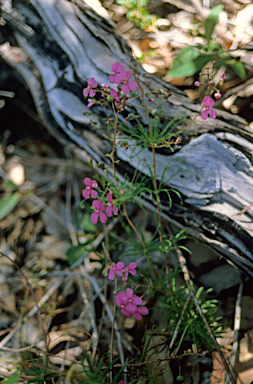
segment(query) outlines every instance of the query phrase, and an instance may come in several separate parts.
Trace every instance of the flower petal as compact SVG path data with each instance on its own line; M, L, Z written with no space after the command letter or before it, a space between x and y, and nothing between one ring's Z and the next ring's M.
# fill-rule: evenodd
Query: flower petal
M203 104L206 108L210 108L215 104L214 100L210 97L209 96L205 96L202 103L203 103Z
M108 217L112 217L112 206L110 206L106 208L106 214Z
M114 83L115 81L115 74L114 76L113 74L109 76L110 83Z
M117 264L117 268L119 268L123 269L124 267L124 263L122 262L118 262Z
M206 120L208 116L208 109L204 109L201 113L201 118L204 120Z
M135 82L129 82L129 86L131 91L135 91L137 88L137 83Z
M210 109L209 112L210 117L212 118L216 118L217 115L217 111L213 110L214 109Z
M121 308L121 312L126 316L130 316L131 315L125 308Z
M130 93L130 89L128 84L130 83L127 83L123 85L122 88L123 93L128 94Z
M101 204L99 200L94 200L93 202L93 206L95 209L99 209L100 208L100 204Z
M137 307L137 311L143 314L143 315L147 315L149 311L147 307Z
M126 75L125 73L126 76L125 76L128 80L131 79L132 75L131 71L126 71Z
M141 320L142 318L142 317L139 312L135 311L136 312L132 313L133 317L138 320Z
M111 206L112 210L115 216L116 215L118 214L118 208L114 206Z
M102 213L100 213L100 219L101 223L106 223L107 219L107 218L106 214Z
M86 87L83 91L84 98L85 97L87 97L89 93L89 89L87 88Z
M90 193L91 191L91 197L94 199L96 199L98 195L98 192L91 189Z
M88 199L90 195L90 190L85 189L85 191L84 189L82 193L84 198Z
M98 218L98 214L99 213L95 212L91 214L91 221L93 224L97 224Z
M107 199L110 204L114 203L113 202L112 197L112 193L108 193L107 195Z
M126 293L126 294L128 298L132 298L133 294L133 290L131 288L127 288Z
M90 97L94 97L96 93L93 89L90 89Z
M89 187L91 187L92 183L92 180L89 178L85 178L84 180L84 184Z
M115 276L115 267L112 267L109 272L108 279L110 280L114 280Z

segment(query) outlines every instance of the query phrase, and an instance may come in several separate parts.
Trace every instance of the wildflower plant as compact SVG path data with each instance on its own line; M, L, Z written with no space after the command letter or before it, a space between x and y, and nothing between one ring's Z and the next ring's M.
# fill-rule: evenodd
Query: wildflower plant
M164 173L158 181L155 156L157 148L167 148L172 150L181 143L180 133L188 129L193 121L181 128L182 124L187 123L183 116L173 119L162 127L162 115L163 105L167 100L169 96L164 90L152 91L158 101L154 101L150 93L142 87L138 70L133 56L130 60L132 64L131 71L118 61L112 65L108 84L103 84L99 87L95 78L90 78L83 93L88 102L87 108L92 107L93 100L104 108L109 132L113 128L113 133L103 136L111 142L112 150L107 156L109 163L97 165L96 181L86 177L84 181L85 187L83 191L84 203L90 207L90 217L91 223L96 224L100 222L104 225L109 223L113 220L118 219L131 237L124 242L128 244L128 249L122 252L121 257L132 257L132 261L126 265L122 260L117 260L113 263L110 257L110 248L107 247L106 255L109 287L114 285L114 305L116 313L116 320L119 316L131 317L137 321L151 320L152 310L148 303L150 299L154 297L159 298L162 294L162 299L158 301L164 320L161 328L167 335L177 329L175 348L168 359L174 358L183 340L192 340L192 347L194 352L201 352L205 346L211 350L213 343L212 336L220 336L219 326L214 323L215 319L214 314L217 303L213 300L203 301L202 288L194 295L194 284L190 281L179 289L175 289L175 277L183 271L168 266L168 255L176 249L180 252L188 250L178 243L188 235L182 231L174 235L170 233L165 233L162 222L162 208L160 200L161 193L166 193L172 204L169 189L164 187ZM141 229L130 219L127 209L127 202L137 202L141 207L140 198L145 194L155 200L157 211L154 213L157 227L152 239L146 241ZM140 158L144 148L148 148L152 152L153 164L146 165L149 172L149 176L141 176L137 169L131 181L126 175L124 180L117 178L117 167L119 162L116 158L116 151L123 148L130 159L138 154ZM225 80L225 74L214 84L215 60L212 67L206 68L206 85L207 93L202 102L202 106L198 115L204 120L217 117L214 100L220 97L219 85ZM144 113L138 116L128 112L132 103L137 103L141 100L139 108ZM158 252L163 261L162 265L154 263L152 256L154 252ZM143 269L136 258L141 255L146 261L147 269ZM134 377L140 380L144 371L143 367ZM122 111L127 115L124 122L120 121L119 116ZM146 126L141 123L141 116L145 116ZM159 368L152 377L159 375ZM195 84L197 88L201 84L198 80ZM96 94L96 101L92 99ZM176 327L180 321L182 325ZM206 319L203 324L203 315ZM198 305L195 309L196 302L194 296Z

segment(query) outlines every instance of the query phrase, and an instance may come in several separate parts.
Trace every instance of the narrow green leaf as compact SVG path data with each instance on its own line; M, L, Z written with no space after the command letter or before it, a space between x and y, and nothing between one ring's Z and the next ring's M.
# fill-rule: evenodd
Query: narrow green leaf
M19 379L19 375L20 375L19 371L15 371L15 372L8 377L8 378L3 381L3 384L17 384Z
M222 5L218 5L214 7L213 7L204 22L205 34L204 36L208 43L210 41L212 33L213 33L215 26L217 23L219 19L219 15L222 10L223 10L223 6Z
M21 195L19 192L15 192L17 193L14 193L5 198L3 198L0 202L0 220L2 219L12 211L17 204L21 197Z

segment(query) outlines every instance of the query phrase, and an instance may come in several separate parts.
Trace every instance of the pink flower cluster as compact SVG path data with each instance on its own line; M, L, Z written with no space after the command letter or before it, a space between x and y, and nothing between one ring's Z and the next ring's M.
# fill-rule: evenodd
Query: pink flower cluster
M116 299L117 305L121 307L121 311L125 316L129 316L132 314L135 319L140 320L142 319L142 315L147 315L148 313L148 308L146 307L138 307L138 305L142 304L142 298L137 296L133 294L133 290L127 287L126 292L122 292L118 294L117 293Z
M148 307L138 307L138 305L142 304L142 298L137 296L133 294L133 290L127 287L126 292L117 293L116 300L117 304L121 307L121 311L125 316L129 316L132 314L137 320L141 320L143 315L148 314ZM115 266L111 267L108 277L109 280L114 280L116 274L123 276L121 281L127 281L128 274L136 275L136 270L137 264L133 262L128 266L124 268L124 262L118 262Z
M112 267L111 268L109 272L108 279L110 280L114 280L115 276L115 272L116 273L121 276L123 276L122 279L122 281L127 281L128 274L130 273L133 275L137 274L135 269L137 265L137 264L133 262L129 264L130 265L124 268L124 263L122 262L118 262L117 264Z
M131 79L132 75L131 71L127 71L125 70L123 65L117 62L112 65L111 71L112 69L112 75L109 76L110 83L114 83L118 84L123 83L122 88L123 93L128 94L131 92L129 91L135 91L137 88L137 83L128 81Z
M137 88L137 83L129 80L133 77L131 71L126 71L123 65L117 62L112 65L111 69L112 73L109 77L110 83L117 85L118 90L112 89L106 84L102 84L102 92L101 90L102 97L107 97L109 96L114 99L115 106L120 107L125 101L121 95L121 90L127 96L131 91L135 91ZM88 106L87 104L86 109L91 107L95 103L95 99L91 99L95 96L96 92L95 88L97 87L98 83L94 78L89 78L87 86L83 91L84 98L89 97L88 102Z
M93 206L95 210L96 211L91 214L91 221L93 224L97 224L98 218L100 218L101 223L106 223L107 219L107 216L112 218L112 213L115 215L119 214L118 213L118 208L113 205L112 193L111 192L107 194L108 205L105 209L105 204L97 199L98 193L97 191L93 190L93 188L97 188L98 186L97 182L92 180L89 178L85 178L84 183L86 187L83 191L83 197L87 199L91 196L91 198L96 199L96 200L93 201ZM106 214L102 212L105 210Z

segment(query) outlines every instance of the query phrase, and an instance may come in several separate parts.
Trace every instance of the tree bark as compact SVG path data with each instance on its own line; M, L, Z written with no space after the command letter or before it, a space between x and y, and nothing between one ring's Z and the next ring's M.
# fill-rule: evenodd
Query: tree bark
M81 0L25 0L19 1L1 0L1 14L12 34L11 39L0 46L0 55L23 79L30 91L40 118L46 129L61 143L76 153L85 161L103 162L109 164L106 154L111 152L111 144L102 134L108 134L102 109L97 103L92 109L91 120L98 125L90 124L89 118L83 115L87 103L81 94L89 78L94 77L100 84L108 82L112 64L117 61L122 63L127 68L132 69L129 60L131 52L125 41L115 33L112 23L100 17ZM253 212L252 207L240 215L238 213L253 202L253 169L252 164L253 142L253 133L242 118L217 110L217 118L204 121L197 115L201 107L195 104L179 89L151 75L148 80L141 76L141 84L148 92L160 88L170 95L168 101L164 103L162 116L164 124L173 118L181 116L191 119L196 119L188 132L181 132L182 143L175 147L175 152L161 151L156 155L158 180L162 175L167 164L163 180L169 189L173 188L181 193L184 205L176 200L171 206L166 199L162 200L163 212L163 219L178 229L187 229L191 236L207 245L247 274L253 276ZM125 149L117 149L117 155L121 162L117 171L119 177L123 177L125 167L133 173L137 166L142 173L148 173L148 164L152 163L151 152L147 149L137 156L138 148L130 158ZM143 203L147 209L154 209L155 201L143 196ZM135 106L127 107L127 114L131 112L137 115L140 111L136 101ZM138 65L139 74L145 75L144 70ZM123 121L126 116L126 111L119 117ZM175 129L179 131L184 125L180 125Z

